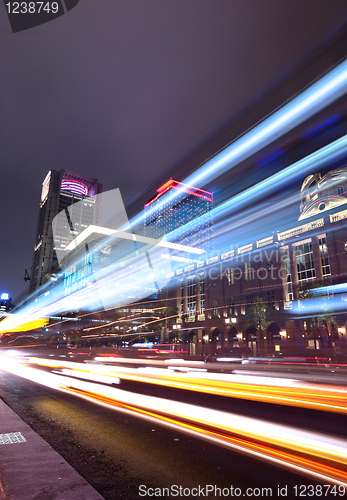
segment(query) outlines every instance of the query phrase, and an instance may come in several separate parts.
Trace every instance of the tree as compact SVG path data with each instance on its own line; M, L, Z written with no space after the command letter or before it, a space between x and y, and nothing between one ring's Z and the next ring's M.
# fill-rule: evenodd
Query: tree
M324 339L323 331L324 327L331 337L333 327L336 327L338 323L331 307L331 302L329 294L317 294L318 289L322 288L320 283L311 283L302 287L299 291L299 300L316 299L319 297L320 302L323 306L319 315L307 318L306 321L307 322L309 331L317 338L327 341L328 345L330 344L330 340L328 338Z
M257 332L257 345L258 351L263 345L263 332L270 321L270 309L266 302L261 298L261 297L257 296L254 298L254 302L247 307L246 315L245 317L247 326L255 328Z
M162 316L162 321L155 323L155 329L164 329L162 328L172 329L172 325L176 323L176 319L178 315L178 309L175 304L171 304L169 305L164 305L160 312L160 316Z
M245 319L246 317L246 323L248 326L252 326L261 331L265 329L270 320L270 309L267 304L260 296L256 296L253 303L248 306L247 309Z

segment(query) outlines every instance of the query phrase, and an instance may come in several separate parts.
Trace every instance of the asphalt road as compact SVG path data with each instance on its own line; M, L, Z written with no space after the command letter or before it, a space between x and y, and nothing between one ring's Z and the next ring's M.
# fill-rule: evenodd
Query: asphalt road
M76 398L67 394L61 393L0 371L0 397L74 467L104 498L108 500L149 498L150 495L140 497L139 492L155 493L151 488L168 488L172 485L181 485L186 488L203 487L208 484L230 489L231 484L242 497L247 488L259 488L254 496L265 497L261 488L271 488L273 498L280 498L276 488L288 488L286 498L296 498L294 485L319 484L310 479L265 462L261 462L174 429ZM140 385L125 388L143 392L155 390L157 395L180 399L185 398L196 404L208 404L218 408L228 405L230 410L263 418L270 418L285 423L311 425L309 429L327 427L339 434L346 433L344 419L338 416L314 413L315 419L310 411L298 409L235 400L223 402L223 398L213 397L207 401L203 394L195 396L177 391L168 392L163 388L147 388ZM157 490L156 498L169 498ZM211 493L209 498L222 498ZM181 495L188 499L194 496Z

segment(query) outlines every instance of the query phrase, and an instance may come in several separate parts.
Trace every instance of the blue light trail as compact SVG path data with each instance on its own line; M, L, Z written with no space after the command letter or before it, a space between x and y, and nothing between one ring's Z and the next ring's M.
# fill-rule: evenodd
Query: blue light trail
M202 186L211 181L291 130L339 98L347 92L347 59L301 93L243 135L207 162L184 180L184 184ZM252 202L266 196L284 186L289 176L293 179L297 179L314 167L316 169L341 158L347 151L347 135L297 162L265 180L235 196L213 210L213 215L216 221L215 232L216 238L225 234L226 228L224 224L219 225L220 219L229 216L228 225L232 229L234 221L230 216L233 211L240 210L251 198ZM82 307L91 310L95 307L95 287L90 287L90 293L86 293L83 300L72 297L63 297L64 290L62 286L57 284L56 288L48 293L48 287L43 287L40 291L40 300L34 298L25 306L20 309L26 318L32 320L73 308ZM127 282L133 279L131 271L110 265L110 269L105 271L100 283L104 289L104 296L116 306L117 301L121 303L135 296L127 291ZM144 211L129 221L132 226L143 224ZM136 286L140 288L147 286L148 273L144 273L137 281ZM245 218L239 220L238 224L246 224L249 219L249 212ZM113 285L117 280L123 284L118 290ZM159 266L161 250L157 250L156 258ZM135 259L133 264L138 274L138 266ZM175 190L174 196L180 196L180 190ZM253 210L259 211L260 206ZM166 237L170 241L170 234ZM230 231L228 237L230 243Z
M252 129L236 140L219 153L213 157L182 181L186 184L195 186L202 187L285 134L335 101L347 92L347 60L345 60L328 73L261 122ZM144 214L142 211L129 222L133 225L143 222ZM174 196L178 196L182 192L178 190Z

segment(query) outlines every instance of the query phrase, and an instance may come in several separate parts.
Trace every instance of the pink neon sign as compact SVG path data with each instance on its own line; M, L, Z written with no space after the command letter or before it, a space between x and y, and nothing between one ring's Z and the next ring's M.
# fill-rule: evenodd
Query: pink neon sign
M88 194L88 190L87 186L82 183L78 181L70 180L62 180L61 187L62 190L71 192L82 196L86 196Z

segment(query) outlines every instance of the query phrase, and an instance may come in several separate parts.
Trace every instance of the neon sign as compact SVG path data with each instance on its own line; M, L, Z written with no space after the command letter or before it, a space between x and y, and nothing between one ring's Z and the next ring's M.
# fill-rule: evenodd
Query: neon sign
M166 192L171 189L175 189L207 200L213 202L213 194L207 191L191 186L185 184L175 180L171 179L167 182L157 190L158 194L148 202L145 206L146 208L155 201Z
M84 196L88 195L88 189L86 185L81 182L73 180L62 180L61 186L61 190L68 191L79 195Z

